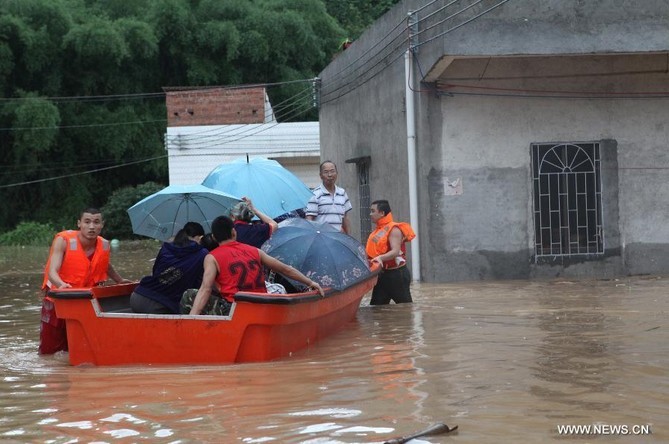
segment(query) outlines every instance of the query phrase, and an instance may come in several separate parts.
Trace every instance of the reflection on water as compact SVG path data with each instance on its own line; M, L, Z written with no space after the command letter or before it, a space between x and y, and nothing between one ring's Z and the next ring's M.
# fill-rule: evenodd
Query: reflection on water
M545 333L538 349L541 355L534 367L536 376L546 383L533 387L533 392L549 401L564 403L567 408L582 408L587 410L606 411L610 405L610 400L603 395L609 387L611 371L618 367L616 339L607 333L616 329L616 322L620 321L604 313L614 307L606 306L607 298L600 293L603 288L591 287L574 291L567 297L560 298L558 303L552 298L545 296L537 299L544 310L538 317L538 327ZM572 284L557 282L556 286Z
M669 433L663 425L669 413L669 384L667 376L667 294L669 279L658 277L639 277L597 281L514 281L412 286L415 304L369 307L365 298L356 319L340 333L291 358L268 363L209 366L69 367L66 353L42 358L36 354L40 302L38 292L46 249L0 249L0 346L3 351L0 392L0 439L4 442L222 442L227 438L246 443L370 443L410 434L438 421L460 426L456 434L422 438L422 442L476 443L517 442L541 443L581 438L579 442L669 442ZM113 253L114 266L125 276L136 279L149 272L159 244L148 246L123 245ZM652 435L636 436L558 435L558 425L651 425Z

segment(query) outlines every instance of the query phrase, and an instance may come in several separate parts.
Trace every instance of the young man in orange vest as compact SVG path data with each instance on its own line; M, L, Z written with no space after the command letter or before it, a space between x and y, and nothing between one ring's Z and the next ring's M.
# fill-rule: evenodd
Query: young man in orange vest
M370 305L380 305L389 304L391 300L397 303L412 303L410 288L411 275L406 264L406 250L405 243L415 238L415 234L411 226L407 223L394 221L388 200L377 200L371 203L370 216L372 222L376 224L376 228L369 236L366 247L366 251L370 261L378 263L383 269L373 290Z
M109 276L117 283L132 282L122 278L114 269L109 261L110 255L110 246L107 240L99 236L104 224L100 210L93 208L86 208L81 214L77 222L78 230L68 230L58 233L53 240L45 269L42 289L46 293L50 289L77 287L90 287L102 284ZM58 351L68 349L65 323L63 319L57 318L53 303L45 298L42 304L39 354L52 354Z

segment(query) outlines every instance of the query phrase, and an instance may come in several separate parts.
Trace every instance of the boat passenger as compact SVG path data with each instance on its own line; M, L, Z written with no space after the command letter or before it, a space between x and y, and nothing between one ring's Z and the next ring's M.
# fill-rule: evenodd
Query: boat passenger
M235 205L231 211L231 215L235 225L235 229L237 233L237 241L243 243L260 248L265 241L268 240L278 227L278 223L261 211L257 209L249 198L243 197L241 202ZM262 221L258 223L251 222L256 215Z
M383 269L372 292L370 305L382 305L389 304L391 300L397 303L411 303L412 299L410 291L411 274L406 265L406 250L405 243L415 238L415 233L410 225L404 222L394 222L388 200L377 200L371 203L370 212L370 220L376 224L376 228L369 236L366 246L366 251L370 261L378 263Z
M176 235L172 242L164 242L156 258L151 276L144 276L130 297L130 305L134 313L167 314L178 314L180 300L184 291L190 288L198 288L201 283L204 270L203 263L208 251L200 242L205 233L201 224L194 222L188 222Z
M296 269L270 256L260 249L242 243L235 240L237 235L234 222L228 216L219 216L212 222L212 233L215 239L219 241L219 246L208 254L204 261L204 274L202 282L197 292L185 292L181 302L181 312L185 314L197 315L201 314L216 315L225 315L229 314L234 295L239 291L266 292L264 271L264 266L306 285L311 289L317 290L322 297L324 292L320 285L307 277ZM217 288L220 293L212 296L212 286Z
M213 237L212 233L206 233L202 238L200 242L202 246L206 248L208 251L212 251L214 249L218 247L218 243L216 241Z
M101 231L104 226L104 221L101 211L96 208L89 207L82 211L77 222L78 230L68 230L57 233L52 243L45 268L42 289L45 295L51 289L58 289L76 287L91 287L102 284L110 277L117 283L129 283L130 281L121 277L110 262L110 242L100 236ZM54 303L44 297L41 312L39 354L52 354L62 350L68 350L65 320L56 316Z

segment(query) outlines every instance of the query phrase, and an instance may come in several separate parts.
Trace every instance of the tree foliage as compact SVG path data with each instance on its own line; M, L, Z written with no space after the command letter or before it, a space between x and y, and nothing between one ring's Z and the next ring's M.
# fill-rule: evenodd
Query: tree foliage
M366 15L384 10L394 1L320 0L2 0L0 10L0 196L6 209L0 213L0 233L28 220L65 227L85 206L104 206L116 190L136 187L146 182L167 183L167 163L163 140L167 124L163 88L258 83L273 83L312 78L328 64L343 38L372 22ZM294 92L288 88L272 94L271 100L278 104Z
M366 28L378 18L401 0L325 0L325 2L328 14L335 18L338 22L348 33L347 37L351 39L355 39L359 37Z
M54 235L54 229L51 225L34 222L21 222L14 230L1 234L0 235L0 245L7 246L39 246L48 247L52 242Z
M116 190L110 197L106 205L101 208L105 220L104 235L109 238L118 238L125 239L133 237L130 220L127 211L127 209L144 198L164 188L164 185L153 182L147 182L135 187L123 187Z

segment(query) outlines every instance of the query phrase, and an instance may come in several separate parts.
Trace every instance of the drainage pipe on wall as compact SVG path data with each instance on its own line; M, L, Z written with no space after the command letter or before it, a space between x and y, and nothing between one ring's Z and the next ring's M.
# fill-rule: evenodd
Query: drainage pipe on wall
M420 251L418 233L419 222L418 213L417 178L416 145L415 108L414 98L414 94L411 83L414 78L411 50L407 50L405 54L405 94L407 139L408 169L410 220L410 224L418 237L412 242L410 242L411 250L411 260L412 265L411 269L413 281L417 282L421 280L420 269Z

